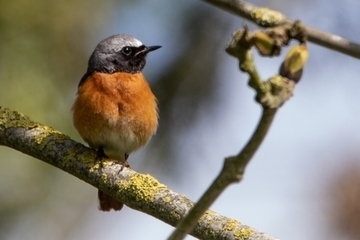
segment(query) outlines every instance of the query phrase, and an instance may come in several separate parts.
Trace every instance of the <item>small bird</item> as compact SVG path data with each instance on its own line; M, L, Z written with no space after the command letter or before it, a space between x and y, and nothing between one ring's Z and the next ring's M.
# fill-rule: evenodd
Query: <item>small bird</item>
M148 53L160 48L162 46L146 46L134 37L123 34L118 34L105 39L98 44L89 59L87 71L79 82L77 96L72 108L73 116L73 123L80 135L89 146L98 151L98 155L107 157L127 165L127 159L130 153L145 145L156 131L158 126L158 117L157 102L142 72L146 62L146 57ZM99 209L103 211L120 210L124 204L98 190Z

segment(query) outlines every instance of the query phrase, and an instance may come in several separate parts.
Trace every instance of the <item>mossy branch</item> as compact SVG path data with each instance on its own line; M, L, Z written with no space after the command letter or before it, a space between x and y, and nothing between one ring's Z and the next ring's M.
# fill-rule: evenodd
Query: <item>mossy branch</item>
M191 200L171 190L150 175L138 173L117 163L110 160L105 160L101 167L95 160L97 153L81 144L74 141L69 137L51 128L35 122L23 115L15 111L0 107L0 145L6 146L17 150L50 164L71 174L101 190L121 201L131 208L148 214L160 220L173 226L176 226L194 204ZM199 219L196 227L191 234L200 239L228 240L244 239L255 240L259 239L272 240L276 238L245 225L234 219L227 218L209 210Z

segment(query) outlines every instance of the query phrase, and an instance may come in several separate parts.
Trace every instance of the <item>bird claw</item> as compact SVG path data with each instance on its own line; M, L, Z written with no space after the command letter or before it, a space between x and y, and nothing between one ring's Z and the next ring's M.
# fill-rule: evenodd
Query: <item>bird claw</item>
M102 147L101 147L97 150L97 154L95 158L95 163L99 163L99 164L102 169L103 165L103 161L101 160L105 159L109 159L108 156L106 156Z

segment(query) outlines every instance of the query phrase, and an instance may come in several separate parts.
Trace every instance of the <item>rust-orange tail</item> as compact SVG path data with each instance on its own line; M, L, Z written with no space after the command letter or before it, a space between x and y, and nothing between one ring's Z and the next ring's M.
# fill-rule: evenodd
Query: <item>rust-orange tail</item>
M112 209L114 209L116 211L120 211L122 208L123 207L123 203L102 192L103 191L98 190L99 208L99 210L104 211L109 211Z

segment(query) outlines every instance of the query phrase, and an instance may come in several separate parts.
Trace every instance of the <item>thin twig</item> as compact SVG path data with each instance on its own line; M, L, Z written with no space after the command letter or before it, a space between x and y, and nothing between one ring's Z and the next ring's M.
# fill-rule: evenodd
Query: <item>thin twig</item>
M360 44L355 43L348 40L340 36L324 32L314 28L305 25L305 27L309 41L319 45L342 53L356 58L360 59ZM258 24L254 19L252 14L255 10L259 8L258 6L248 3L244 1L236 0L202 0L220 8L234 14L244 18ZM292 23L294 22L286 18L285 23Z
M221 172L196 204L185 217L181 221L168 240L181 240L194 228L198 220L227 187L231 184L242 180L244 173L246 167L264 139L269 129L278 108L282 106L292 95L296 82L301 79L301 75L297 76L296 81L280 75L275 75L266 81L262 80L256 68L251 49L254 43L262 43L255 46L260 47L265 46L273 48L275 43L269 36L266 38L268 45L264 45L263 42L259 42L259 35L250 32L246 25L244 29L240 29L233 33L233 38L227 45L226 52L239 60L239 69L249 75L249 81L248 85L256 91L256 101L262 105L263 111L260 121L254 133L244 148L235 156L226 158ZM306 60L300 61L302 54L298 54L300 48L306 51L302 41L301 46L294 46L291 54L292 64L287 64L285 68L293 67L294 63L300 63L296 66L302 70L306 62ZM266 25L272 24L283 19L280 14L275 13L275 18L271 18L270 22L262 21ZM263 53L267 53L266 49L262 47ZM295 33L302 33L300 28ZM305 34L294 34L299 37ZM254 36L257 36L256 40ZM280 26L285 27L285 25Z
M277 109L264 109L259 123L253 135L250 140L243 149L237 156L226 158L222 170L218 176L196 204L186 216L186 217L182 219L177 228L167 240L179 240L184 238L195 226L198 220L224 190L231 184L240 181L246 166L264 139L269 129Z

